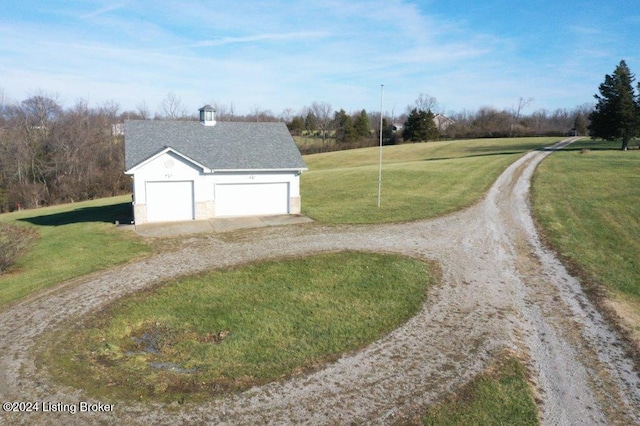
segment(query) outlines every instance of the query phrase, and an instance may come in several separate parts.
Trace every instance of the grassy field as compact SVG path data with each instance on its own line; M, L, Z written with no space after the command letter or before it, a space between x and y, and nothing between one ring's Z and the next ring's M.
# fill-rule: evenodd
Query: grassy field
M221 270L178 279L153 290L139 293L116 304L89 321L53 338L47 357L56 375L66 383L88 389L98 397L148 399L167 401L196 400L242 389L313 369L345 352L359 348L375 340L407 320L418 311L435 276L426 264L410 258L393 255L342 252L289 260L253 264L228 270Z
M259 264L180 279L156 290L135 295L92 317L87 329L66 330L59 343L48 347L43 356L63 381L107 397L177 400L194 399L250 386L312 369L346 351L365 345L409 318L419 308L426 288L434 279L424 265L391 256L381 269L358 270L376 256L342 253L338 260L325 257L293 260L276 264ZM533 138L436 142L384 147L382 207L376 209L378 148L364 149L305 156L310 171L302 175L303 213L326 223L374 223L414 220L450 213L477 202L504 169L527 151L554 143L560 138ZM0 277L0 307L63 281L101 270L153 251L133 234L115 230L112 221L129 216L129 196L2 215L0 221L35 227L41 235L34 249L19 261L11 273ZM296 279L313 281L320 287L312 288L286 285ZM180 367L191 373L172 372L170 367ZM328 270L329 276L312 272L319 269ZM381 288L364 288L364 283L372 283ZM309 262L319 262L323 268L314 267ZM223 356L227 363L216 366ZM411 275L419 270L420 280Z
M568 149L553 154L540 165L534 177L532 196L534 214L547 240L569 266L581 276L587 287L598 285L599 290L604 288L615 304L620 304L618 314L627 319L636 335L640 340L640 150L620 151L618 143L586 140L571 145Z
M528 383L525 370L520 361L515 358L505 355L496 364L444 401L429 408L423 419L423 425L535 425L539 424L537 407L534 401L532 392Z
M374 223L407 221L444 215L471 205L480 200L497 177L513 162L526 152L557 142L561 138L519 138L515 139L492 139L434 142L383 147L383 169L381 207L377 209L378 175L378 147L310 155L304 157L309 170L302 175L301 189L303 213L319 221L329 223Z
M0 215L0 220L9 223L37 228L39 236L32 250L18 260L17 264L6 274L0 275L0 307L25 297L30 294L55 285L69 279L85 275L147 254L152 250L133 235L114 228L113 221L130 216L130 196L123 196L53 207L29 210Z

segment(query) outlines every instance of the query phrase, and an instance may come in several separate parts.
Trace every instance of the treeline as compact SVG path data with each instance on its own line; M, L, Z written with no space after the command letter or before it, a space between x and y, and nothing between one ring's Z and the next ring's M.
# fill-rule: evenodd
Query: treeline
M197 111L186 111L179 97L170 93L158 106L158 112L152 117L144 102L134 111L120 111L118 103L108 102L92 109L85 100L78 100L72 107L64 108L55 96L39 93L19 102L6 102L0 90L0 212L124 194L131 191L131 180L124 173L124 143L123 124L126 119L156 119L197 120ZM420 94L414 105L398 116L385 114L382 121L382 138L385 145L441 139L579 134L586 135L588 116L594 107L586 105L570 110L560 109L552 112L539 110L528 115L521 113L527 102L521 100L517 108L502 110L486 107L474 112L464 112L448 115L433 113L439 109L434 98ZM304 154L377 145L380 139L380 112L334 110L327 102L315 102L298 112L288 109L277 115L268 110L255 109L246 115L236 114L233 107L210 102L215 109L217 121L284 121Z
M484 107L474 112L463 112L454 114L450 118L454 119L454 123L440 135L449 138L470 138L503 137L550 136L577 135L588 135L588 117L593 108L592 104L584 104L571 110L565 109L558 109L551 111L541 109L525 115L515 110L500 110L490 107Z
M124 165L124 138L117 130L116 124L122 122L117 105L109 103L99 108L89 108L85 101L79 101L71 108L65 109L53 98L43 95L36 95L17 103L0 104L0 211L7 211L116 195L130 191L130 179L123 175Z
M522 114L522 107L500 110L490 107L484 107L475 112L465 111L448 115L433 112L432 107L438 107L433 98L431 103L421 102L419 97L415 106L408 106L406 112L397 116L383 117L382 124L382 143L387 145L449 139L543 136L588 135L589 115L593 109L593 105L587 104L569 110L560 108L554 111L538 110L528 115ZM287 124L292 135L301 141L300 148L303 153L312 153L347 149L377 145L380 140L380 112L368 112L364 110L348 113L342 109L334 112L329 104L314 103L309 107L305 108L298 114L291 117Z

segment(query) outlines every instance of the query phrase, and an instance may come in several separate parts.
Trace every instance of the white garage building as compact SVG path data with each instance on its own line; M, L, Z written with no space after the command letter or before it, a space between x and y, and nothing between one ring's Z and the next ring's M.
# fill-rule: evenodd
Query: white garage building
M200 121L129 120L125 124L125 150L126 174L133 175L134 219L136 224L207 219L221 217L300 214L300 174L307 168L285 124L277 123L216 122L213 108L207 105L200 109Z

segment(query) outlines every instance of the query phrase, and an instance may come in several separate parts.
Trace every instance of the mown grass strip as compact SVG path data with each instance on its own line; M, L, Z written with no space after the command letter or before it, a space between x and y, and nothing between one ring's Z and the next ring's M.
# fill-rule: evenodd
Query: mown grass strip
M384 147L382 194L381 207L377 208L378 172L378 148L372 148L317 154L304 156L309 171L303 174L301 185L303 213L319 221L330 223L375 223L407 221L439 216L465 208L480 200L497 177L513 162L526 152L557 142L560 138L523 138L519 139L493 139L434 142Z
M442 402L434 405L428 409L423 418L423 424L431 426L440 425L539 425L538 412L534 399L533 391L528 383L525 369L518 359L505 355L492 367L476 377L468 384Z
M436 280L427 265L417 260L395 255L343 252L296 259L260 263L227 270L218 270L165 283L161 287L128 297L95 316L86 323L53 337L44 357L56 376L65 383L87 389L95 397L171 401L198 400L231 391L239 390L310 370L347 352L364 346L400 325L419 310L425 298L427 289Z
M586 282L601 284L616 294L640 303L640 150L619 151L617 143L585 140L572 144L569 148L553 154L542 162L535 174L532 190L533 211L537 222L541 227L548 243L584 277Z

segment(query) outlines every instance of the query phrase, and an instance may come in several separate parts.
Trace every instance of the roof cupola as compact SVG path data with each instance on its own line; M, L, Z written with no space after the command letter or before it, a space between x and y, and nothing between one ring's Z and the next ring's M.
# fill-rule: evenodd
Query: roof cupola
M200 123L205 126L213 126L216 124L215 117L215 109L208 104L199 109L200 115L199 114L200 119Z

